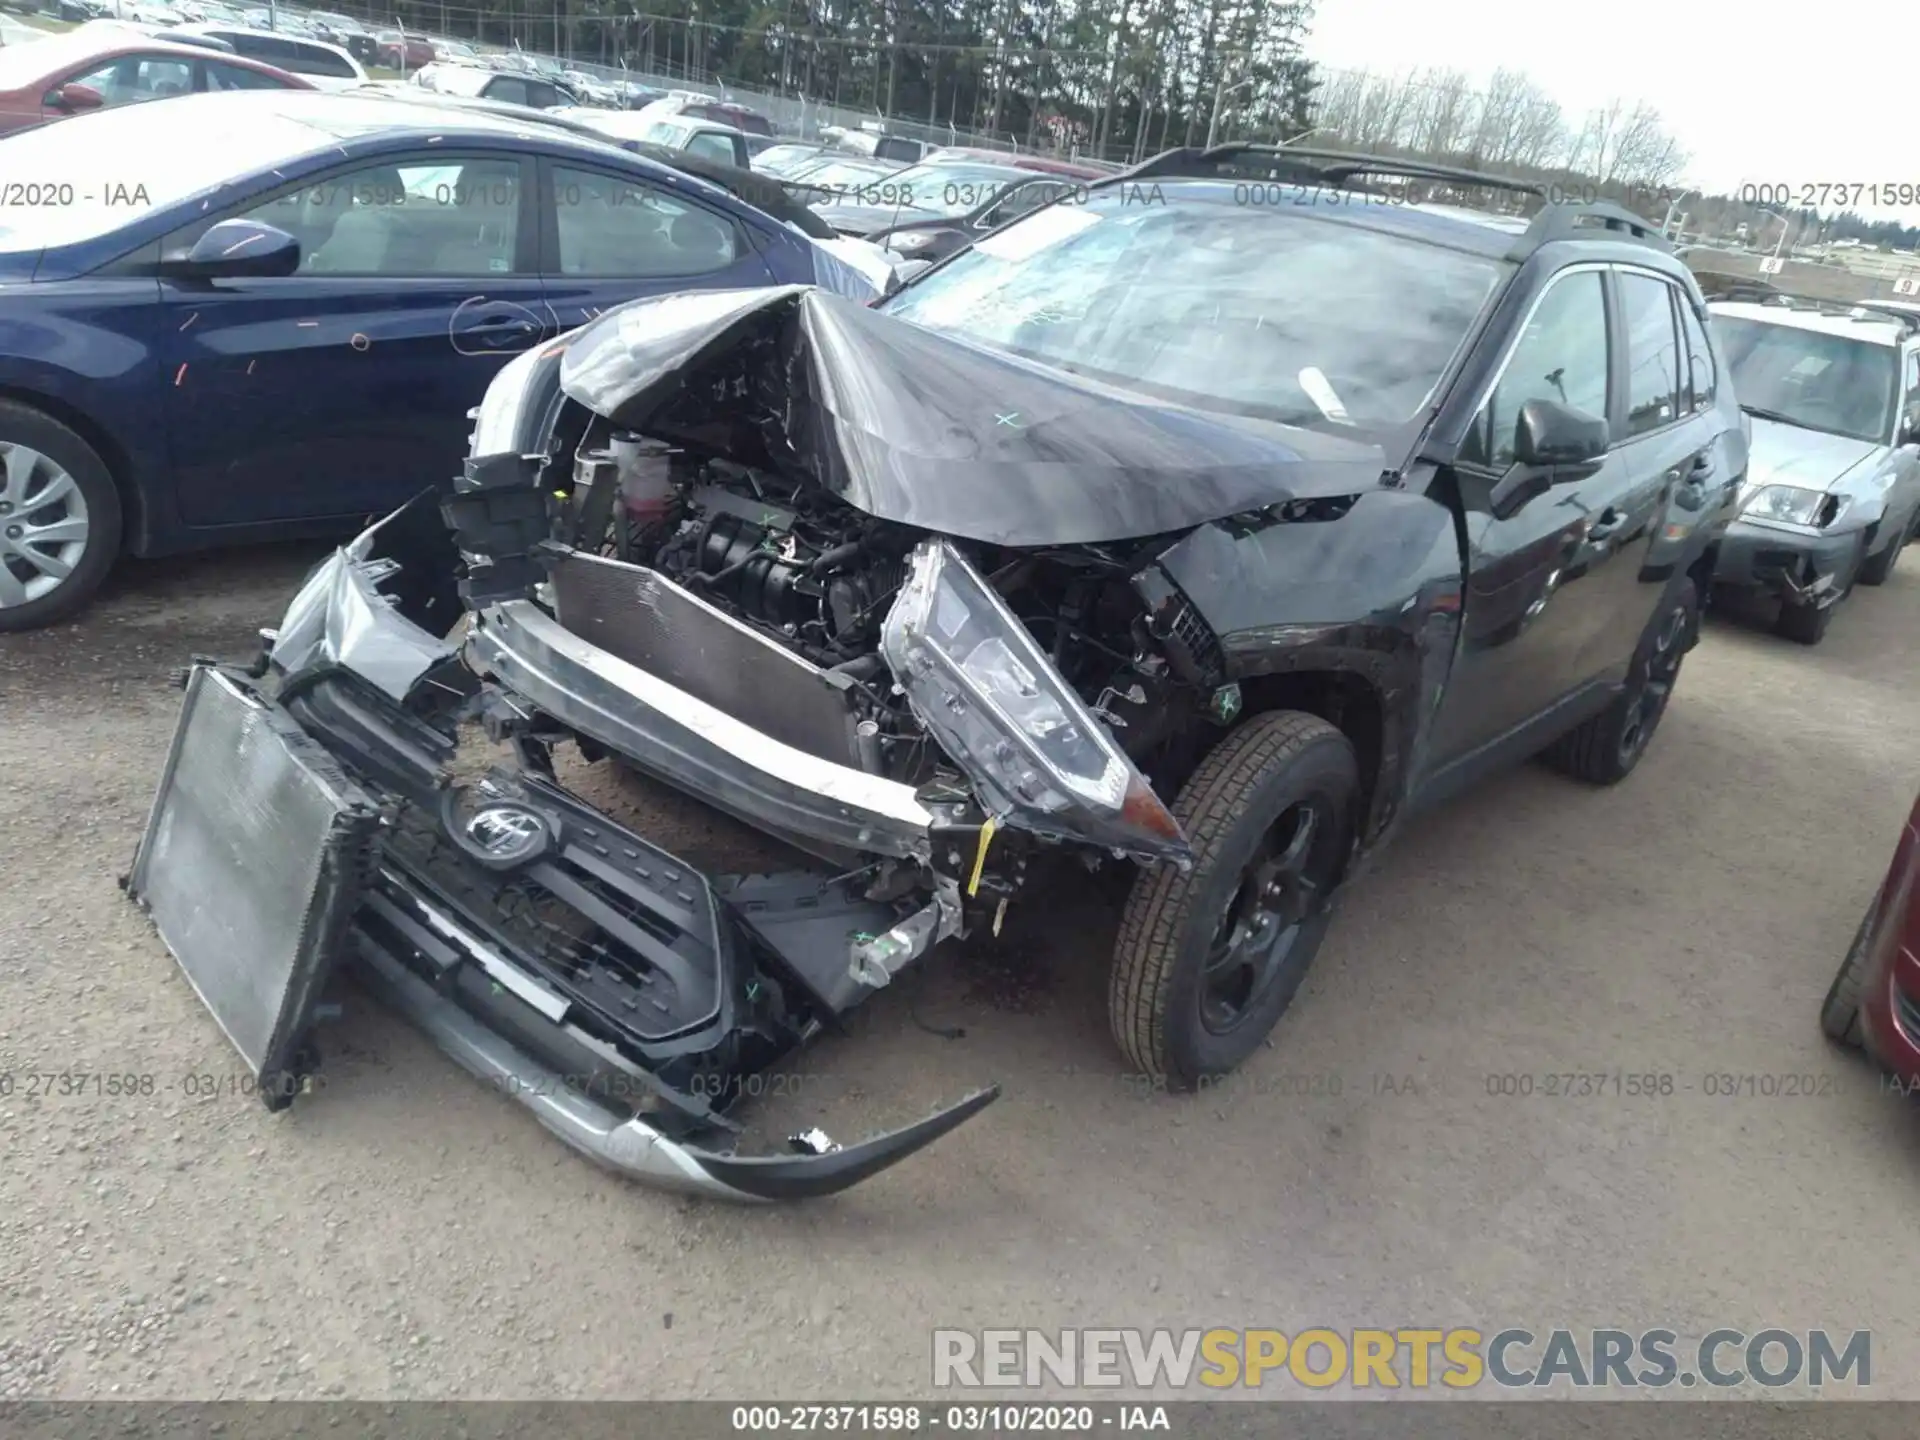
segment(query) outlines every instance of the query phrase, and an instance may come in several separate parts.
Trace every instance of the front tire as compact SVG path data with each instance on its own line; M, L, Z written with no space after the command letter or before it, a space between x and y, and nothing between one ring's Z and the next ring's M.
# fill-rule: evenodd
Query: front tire
M1878 555L1868 557L1862 564L1857 574L1857 583L1869 586L1881 586L1890 576L1908 540L1910 527L1901 530Z
M1123 915L1109 986L1110 1021L1120 1049L1143 1074L1173 1090L1189 1090L1236 1067L1261 1044L1293 1000L1331 921L1325 903L1351 848L1360 788L1352 744L1333 725L1309 713L1282 711L1256 716L1230 734L1208 754L1171 807L1194 846L1193 867L1184 873L1164 864L1137 875Z
M98 453L72 429L34 408L10 401L0 401L0 634L36 629L71 617L90 600L118 557L122 523L120 500L110 472Z
M1855 584L1866 574L1865 545L1864 539L1853 561L1851 570L1837 586L1838 593L1829 605L1823 606L1798 605L1783 601L1774 629L1779 636L1807 646L1819 645L1829 627L1834 613L1849 597Z
M1631 773L1646 751L1669 702L1685 655L1697 634L1700 621L1699 599L1693 580L1683 577L1670 593L1643 636L1625 688L1606 710L1562 736L1541 754L1550 766L1573 778L1597 785L1614 785Z
M1822 1003L1820 1018L1822 1030L1830 1040L1850 1048L1862 1048L1863 1033L1860 1015L1861 994L1865 979L1866 953L1874 919L1879 907L1880 893L1876 892Z

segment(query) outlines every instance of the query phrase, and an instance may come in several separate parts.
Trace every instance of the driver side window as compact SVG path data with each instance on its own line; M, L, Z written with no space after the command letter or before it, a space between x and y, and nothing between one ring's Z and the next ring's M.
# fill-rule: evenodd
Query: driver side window
M1542 297L1513 348L1499 380L1471 426L1462 450L1462 461L1502 472L1513 463L1519 410L1528 400L1551 399L1602 419L1608 415L1608 344L1604 286L1600 271L1577 271L1556 279Z
M70 76L66 82L87 86L99 92L107 106L135 103L189 93L192 89L192 72L188 62L170 57L134 54L120 56L88 73Z

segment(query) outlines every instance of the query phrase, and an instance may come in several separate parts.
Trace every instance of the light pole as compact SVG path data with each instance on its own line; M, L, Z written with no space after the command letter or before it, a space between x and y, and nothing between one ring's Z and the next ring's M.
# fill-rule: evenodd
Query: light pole
M1776 245L1772 258L1779 259L1792 224L1784 214L1763 207L1763 213L1767 214L1780 221L1782 225L1781 233Z
M1256 83L1257 77L1249 76L1228 89L1225 84L1226 73L1223 69L1216 88L1205 145L1205 148L1212 148L1214 144L1224 99Z

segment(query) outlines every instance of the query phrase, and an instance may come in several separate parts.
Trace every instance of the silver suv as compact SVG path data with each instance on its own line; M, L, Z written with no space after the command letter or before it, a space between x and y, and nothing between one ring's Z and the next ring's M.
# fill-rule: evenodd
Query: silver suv
M1899 308L1775 297L1755 302L1718 301L1708 308L1736 395L1752 426L1749 472L1740 497L1741 511L1721 547L1715 585L1760 592L1779 600L1778 633L1810 646L1823 638L1835 608L1857 583L1877 586L1887 578L1920 520L1920 317Z

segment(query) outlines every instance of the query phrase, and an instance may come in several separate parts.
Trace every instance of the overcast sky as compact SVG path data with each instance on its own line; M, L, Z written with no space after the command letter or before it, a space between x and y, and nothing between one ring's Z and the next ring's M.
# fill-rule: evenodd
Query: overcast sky
M1324 65L1400 74L1415 68L1458 69L1482 82L1499 67L1523 71L1562 106L1575 130L1587 109L1618 99L1651 103L1691 158L1682 178L1689 184L1724 193L1748 183L1805 184L1920 183L1920 112L1912 75L1920 15L1908 5L1826 0L1808 6L1700 5L1681 0L1616 0L1599 7L1568 8L1524 0L1452 0L1444 5L1403 0L1319 0L1306 53ZM1920 206L1875 214L1920 226Z

